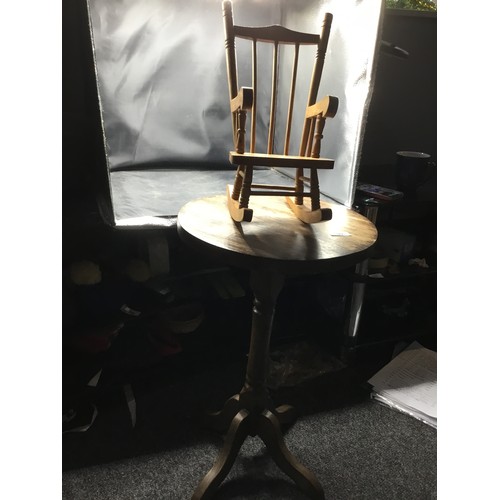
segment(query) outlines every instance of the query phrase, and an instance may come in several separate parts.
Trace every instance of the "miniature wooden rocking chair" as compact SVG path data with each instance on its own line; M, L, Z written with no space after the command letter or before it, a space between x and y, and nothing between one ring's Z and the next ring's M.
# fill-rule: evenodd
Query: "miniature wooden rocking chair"
M248 27L233 25L232 2L224 0L223 5L227 70L235 149L229 153L229 161L237 167L234 186L227 186L228 206L232 219L238 222L252 220L253 211L249 206L250 196L287 196L287 203L298 218L306 223L313 223L332 219L331 209L320 207L320 195L317 169L333 169L334 160L320 157L321 140L326 118L335 116L338 108L337 97L328 96L316 102L332 20L330 12L325 14L320 35L293 31L279 25L259 27ZM274 43L271 92L270 118L266 153L255 153L258 81L257 83L257 42ZM298 157L289 154L291 131L300 45L317 45L316 59L313 70ZM295 49L290 89L283 155L273 153L276 118L279 48L281 44L293 45ZM252 40L252 87L238 87L238 74L235 49L235 37ZM253 183L253 167L295 168L295 186L284 186ZM249 151L245 151L245 127L247 110L251 115L251 126ZM310 198L310 207L304 206L304 198ZM304 177L304 169L310 169L310 177ZM304 188L305 184L309 185L308 193Z

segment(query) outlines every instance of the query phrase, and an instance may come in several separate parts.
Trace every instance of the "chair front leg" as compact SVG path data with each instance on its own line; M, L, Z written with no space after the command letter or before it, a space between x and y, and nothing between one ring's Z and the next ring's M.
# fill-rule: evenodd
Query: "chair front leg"
M242 187L240 198L239 208L248 208L251 191L252 182L253 178L253 166L247 165L244 168Z
M320 199L318 174L316 168L310 168L310 184L311 206L312 211L320 209Z
M242 187L244 172L244 167L240 166L238 166L236 173L232 191L231 196L233 200L238 201L240 197Z
M303 196L304 188L303 175L304 173L303 168L300 167L296 169L295 182L295 192L296 190L295 202L298 206L303 204Z

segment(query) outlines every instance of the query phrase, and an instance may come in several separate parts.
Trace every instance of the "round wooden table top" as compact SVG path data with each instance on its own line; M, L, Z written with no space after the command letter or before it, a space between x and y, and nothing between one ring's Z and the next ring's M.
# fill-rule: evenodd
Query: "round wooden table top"
M182 240L187 244L214 257L225 264L255 270L270 270L287 274L326 272L348 267L364 259L377 238L377 231L373 223L355 211L337 203L329 203L322 201L322 207L331 207L333 215L331 220L312 224L306 224L297 219L288 206L284 197L251 197L250 206L253 210L253 221L237 223L230 217L225 194L191 201L182 207L177 218L178 231Z

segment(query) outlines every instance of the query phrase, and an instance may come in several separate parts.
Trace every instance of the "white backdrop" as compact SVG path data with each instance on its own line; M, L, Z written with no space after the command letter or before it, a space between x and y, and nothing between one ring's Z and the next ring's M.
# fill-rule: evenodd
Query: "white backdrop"
M221 0L88 0L101 111L104 131L108 166L111 171L125 167L150 168L158 166L169 168L188 163L211 168L228 164L228 150L232 148L232 137L228 98ZM334 171L321 171L320 186L324 194L346 205L351 206L358 166L367 107L370 99L378 47L382 10L382 0L314 0L306 2L298 0L233 0L235 24L259 25L280 24L302 31L319 32L324 11L333 13L333 21L319 97L329 94L340 98L339 111L336 117L328 121L325 129L322 154L336 160ZM311 70L305 67L299 80L297 98L308 89ZM240 85L251 85L240 78ZM260 120L268 120L265 111Z

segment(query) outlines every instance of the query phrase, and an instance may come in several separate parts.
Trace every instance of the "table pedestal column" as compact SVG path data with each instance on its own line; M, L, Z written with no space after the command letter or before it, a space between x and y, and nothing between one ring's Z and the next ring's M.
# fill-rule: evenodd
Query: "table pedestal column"
M294 417L293 407L286 405L275 408L267 390L266 383L269 366L269 346L276 301L284 282L283 275L268 271L254 271L251 276L251 285L254 295L251 338L245 383L240 393L230 398L221 411L211 415L210 419L213 427L221 431L228 429L223 446L212 468L199 484L193 495L192 500L210 499L229 472L246 437L258 435L265 444L272 458L283 471L294 480L298 487L312 499L324 500L323 489L313 473L299 463L286 447L279 424L291 422Z

